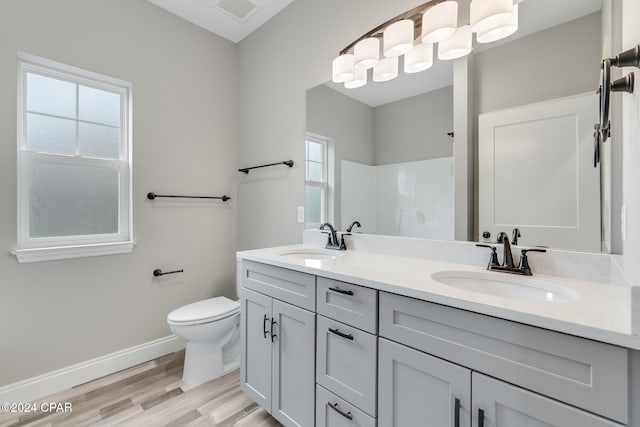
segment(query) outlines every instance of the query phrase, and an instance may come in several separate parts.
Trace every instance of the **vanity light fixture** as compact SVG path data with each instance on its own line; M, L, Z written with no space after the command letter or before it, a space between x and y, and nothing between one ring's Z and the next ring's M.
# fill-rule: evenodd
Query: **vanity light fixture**
M513 4L513 11L510 17L507 21L485 31L476 33L476 41L479 43L489 43L506 37L517 31L518 27L518 4Z
M468 25L464 25L457 28L455 33L451 36L438 44L438 59L443 60L449 60L459 58L469 54L472 50L472 36L471 27Z
M513 0L472 0L470 6L470 20L471 30L477 33L481 33L497 27L509 20L513 12Z
M380 40L375 37L370 37L361 40L354 45L354 66L356 69L360 68L367 69L371 68L377 64L379 60Z
M373 68L373 80L376 82L382 82L392 80L398 76L398 57L387 57L380 60Z
M433 64L433 44L429 43L421 43L416 45L409 51L405 54L404 61L404 69L405 73L416 73L430 68Z
M523 0L470 0L470 23L458 26L458 2L453 0L432 0L405 12L374 28L344 48L333 61L332 80L337 83L344 83L346 88L356 88L367 84L368 69L372 68L371 77L374 82L383 82L397 77L400 57L404 56L403 60L405 73L414 73L428 69L433 65L433 45L437 43L438 59L449 60L463 57L473 50L472 32L476 32L476 42L487 43L504 38L514 33L518 27L518 4Z
M450 0L438 4L425 11L422 18L422 43L436 43L441 41L452 35L455 31L457 26L458 2Z

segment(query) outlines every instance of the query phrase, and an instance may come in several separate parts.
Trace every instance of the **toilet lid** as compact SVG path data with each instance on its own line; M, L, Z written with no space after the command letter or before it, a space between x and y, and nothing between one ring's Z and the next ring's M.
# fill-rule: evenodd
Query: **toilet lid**
M225 297L214 297L216 298L207 299L183 306L169 313L167 317L168 321L176 323L200 321L206 320L211 321L226 317L239 311L240 305L238 301L234 301Z

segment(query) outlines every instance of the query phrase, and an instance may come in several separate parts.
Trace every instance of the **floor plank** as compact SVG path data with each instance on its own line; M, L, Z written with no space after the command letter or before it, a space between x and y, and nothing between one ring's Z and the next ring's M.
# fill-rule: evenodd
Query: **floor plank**
M41 412L18 414L0 414L0 427L91 426L125 426L206 427L210 426L233 427L278 427L282 425L240 391L238 370L212 381L195 385L184 384L181 380L184 351L179 351L153 360L46 397L35 403L37 407L44 402L72 403L72 412Z

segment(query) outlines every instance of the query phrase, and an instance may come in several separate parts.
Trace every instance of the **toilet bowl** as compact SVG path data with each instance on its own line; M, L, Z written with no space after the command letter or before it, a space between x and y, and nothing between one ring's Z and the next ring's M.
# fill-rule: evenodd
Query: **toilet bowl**
M240 303L224 297L217 297L200 301L180 307L168 314L167 319L170 329L175 335L187 341L186 348L183 375L183 382L190 384L206 382L239 367Z

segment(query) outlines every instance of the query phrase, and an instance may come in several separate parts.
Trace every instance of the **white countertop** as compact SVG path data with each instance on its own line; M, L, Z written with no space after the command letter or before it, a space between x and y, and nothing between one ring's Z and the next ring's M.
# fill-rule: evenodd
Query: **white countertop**
M301 259L281 255L282 252L306 248L314 250L319 248L300 245L286 246L237 252L237 258L259 262L369 287L380 290L548 329L621 346L640 350L640 336L631 334L631 287L621 286L553 276L534 274L533 278L572 290L581 296L576 300L563 302L531 301L523 299L502 297L468 291L442 284L431 278L431 274L442 271L486 271L484 267L354 250L340 251L336 259Z

